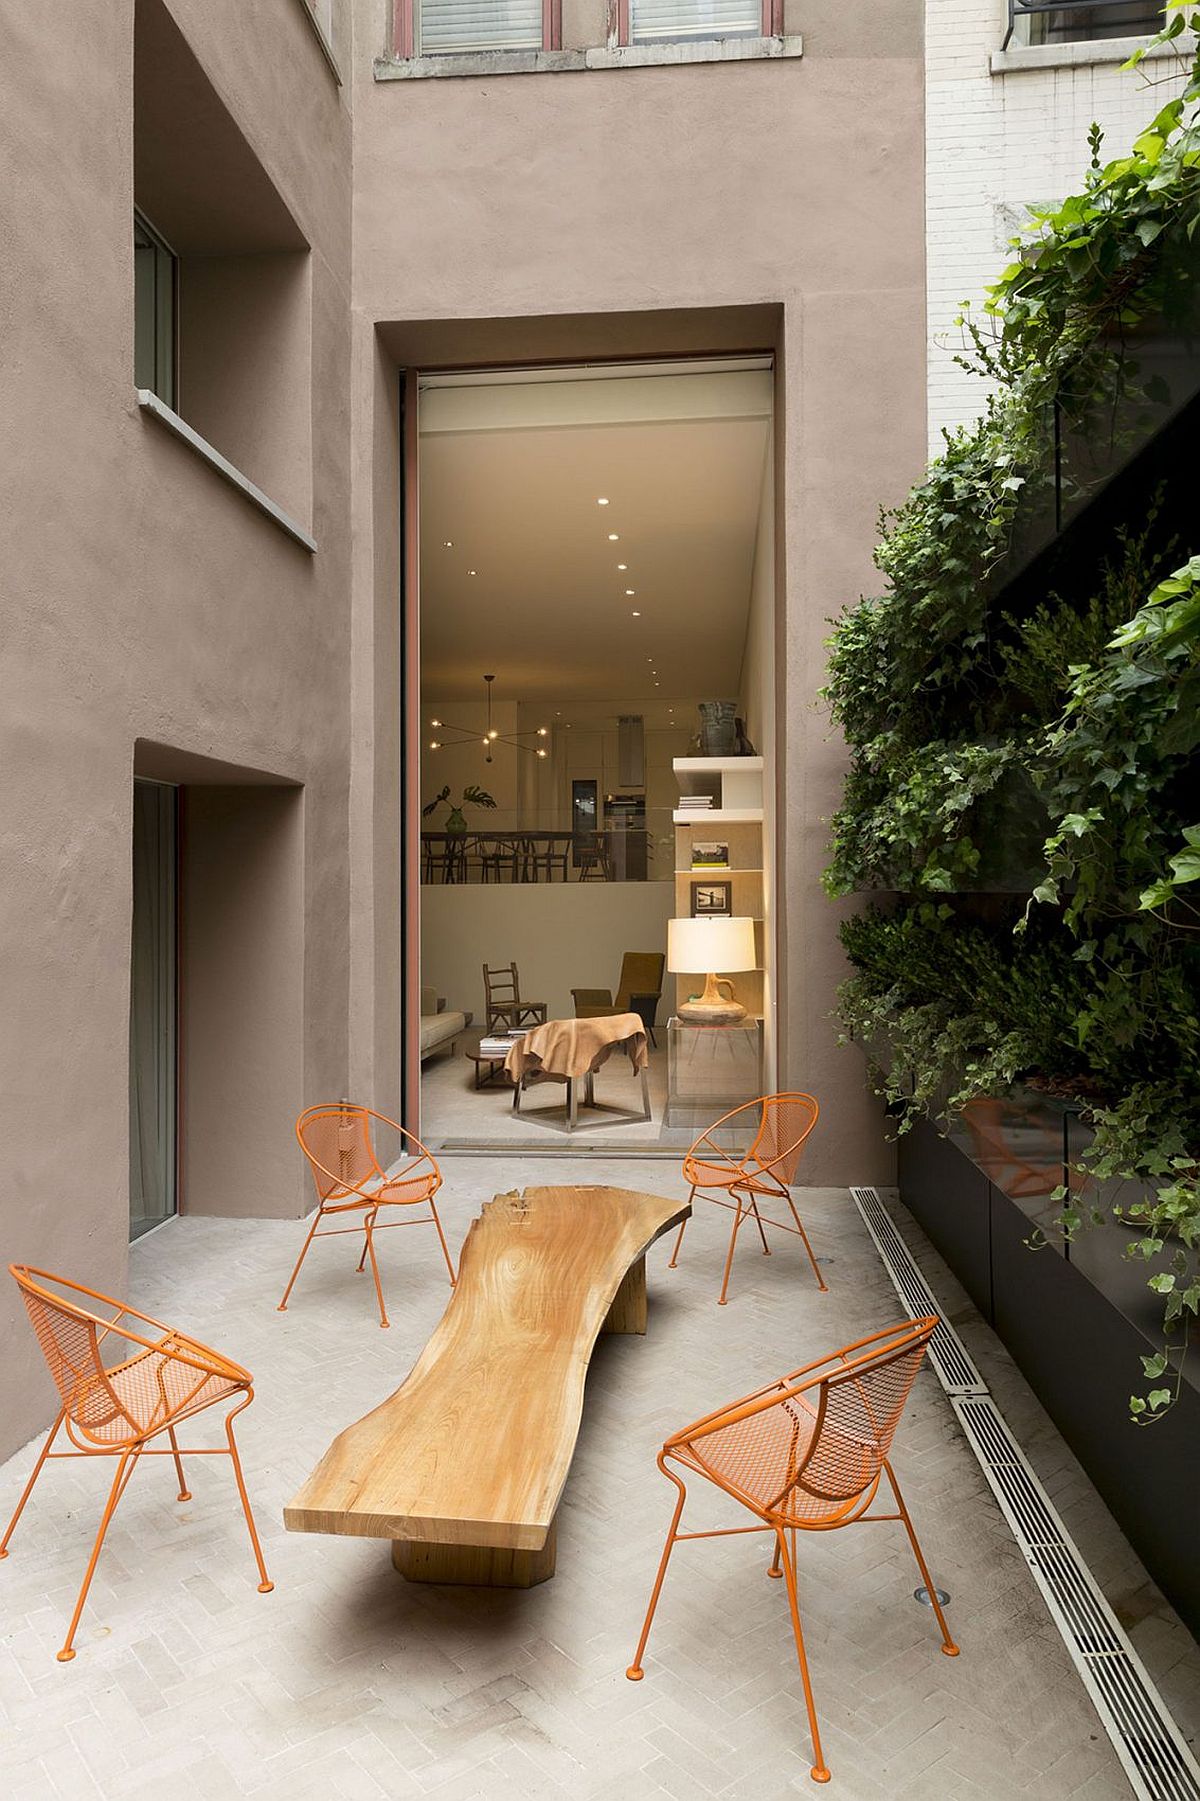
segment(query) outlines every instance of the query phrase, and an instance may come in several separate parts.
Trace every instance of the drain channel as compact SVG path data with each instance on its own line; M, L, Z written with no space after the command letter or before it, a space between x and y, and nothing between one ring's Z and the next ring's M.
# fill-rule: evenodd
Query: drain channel
M1200 1769L1155 1686L956 1333L940 1316L928 1352L931 1362L1136 1794L1146 1801L1200 1801ZM909 1318L939 1313L938 1302L875 1188L852 1187L850 1192Z

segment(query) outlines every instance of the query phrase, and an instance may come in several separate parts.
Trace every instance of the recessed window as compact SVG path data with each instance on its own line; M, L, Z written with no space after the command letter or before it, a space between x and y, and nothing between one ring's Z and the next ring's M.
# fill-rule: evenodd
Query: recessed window
M135 334L134 355L135 386L150 390L173 409L176 403L178 263L175 253L141 214L134 211L134 291Z
M492 50L536 50L544 47L544 0L413 0L415 52L422 55L460 54Z
M1059 0L1056 5L1044 0L1009 0L1009 35L1005 41L1020 45L1047 45L1150 35L1162 26L1162 0Z
M762 0L629 0L629 43L662 41L705 40L734 36L754 36L764 35L764 12Z

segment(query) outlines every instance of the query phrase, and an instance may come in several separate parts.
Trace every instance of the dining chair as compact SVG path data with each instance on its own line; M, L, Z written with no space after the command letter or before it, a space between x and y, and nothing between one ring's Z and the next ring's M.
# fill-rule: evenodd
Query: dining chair
M527 1025L545 1023L547 1016L546 1002L523 1000L520 993L519 972L514 960L510 965L491 967L485 963L482 967L485 992L485 1034L490 1035L500 1026L508 1030L515 1030Z
M174 1462L180 1502L190 1500L182 1457L229 1455L260 1578L259 1593L272 1591L254 1521L233 1430L233 1420L254 1399L251 1373L191 1336L98 1291L35 1267L9 1265L62 1403L0 1544L0 1558L7 1558L10 1539L46 1461L84 1456L116 1458L116 1469L58 1662L70 1662L76 1655L73 1644L110 1521L142 1456L170 1456ZM208 1408L231 1401L225 1422L225 1447L180 1448L175 1427ZM130 1346L131 1355L106 1364L114 1344ZM51 1450L62 1428L74 1450ZM113 1311L106 1318L82 1302ZM166 1433L168 1446L151 1446Z
M746 1220L754 1219L765 1255L772 1255L764 1228L766 1224L801 1236L821 1292L828 1290L790 1192L802 1149L817 1120L819 1109L816 1099L803 1093L781 1093L746 1102L726 1113L693 1143L683 1161L682 1174L691 1187L690 1201L699 1193L734 1213L718 1305L727 1305L727 1293L738 1234ZM760 1109L758 1127L748 1150L738 1157L715 1142L714 1134ZM763 1217L757 1204L760 1196L785 1200L794 1223ZM668 1267L675 1268L688 1220L681 1224Z
M284 1311L303 1262L315 1237L356 1233L361 1225L365 1241L357 1268L360 1272L369 1257L383 1329L389 1326L374 1243L376 1231L417 1223L434 1223L453 1287L457 1279L434 1199L443 1179L434 1157L415 1136L394 1121L372 1109L343 1101L312 1106L300 1115L294 1129L315 1181L318 1208L277 1310ZM390 1172L381 1167L372 1144L372 1122L396 1133L407 1162ZM412 1208L428 1204L429 1217L377 1221L381 1207ZM321 1229L324 1219L357 1215L357 1224Z
M679 1492L628 1679L642 1680L646 1646L672 1550L678 1542L760 1532L772 1533L775 1543L768 1575L784 1578L811 1735L813 1781L828 1782L800 1617L797 1588L797 1542L799 1533L835 1530L862 1521L902 1521L949 1657L959 1653L887 1453L938 1319L927 1315L875 1332L708 1414L668 1438L657 1458L659 1468ZM700 1475L750 1512L762 1524L693 1532L678 1530L687 1496L685 1485L668 1462ZM885 1475L896 1511L869 1512Z
M607 834L601 831L582 833L576 841L577 850L578 878L580 882L595 880L611 881L613 877L612 859Z

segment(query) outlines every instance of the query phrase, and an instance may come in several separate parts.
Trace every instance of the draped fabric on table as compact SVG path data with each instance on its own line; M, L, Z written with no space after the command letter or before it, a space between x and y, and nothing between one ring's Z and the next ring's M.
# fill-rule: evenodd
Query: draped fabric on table
M565 1080L570 1077L580 1077L600 1068L616 1048L624 1048L636 1073L648 1067L647 1031L641 1018L635 1012L596 1018L549 1021L524 1034L509 1050L504 1067L515 1083L525 1077Z

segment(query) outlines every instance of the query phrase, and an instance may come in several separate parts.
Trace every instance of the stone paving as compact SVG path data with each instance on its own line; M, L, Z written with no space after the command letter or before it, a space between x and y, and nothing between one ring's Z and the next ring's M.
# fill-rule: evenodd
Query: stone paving
M716 1404L900 1315L895 1297L845 1190L799 1190L797 1195L832 1291L820 1296L792 1238L769 1260L745 1245L725 1308L716 1308L727 1216L707 1208L690 1227L679 1270L668 1272L666 1243L651 1251L648 1336L602 1339L594 1356L578 1450L559 1514L558 1576L530 1592L408 1586L391 1569L386 1542L285 1534L280 1512L334 1434L398 1385L439 1317L448 1292L433 1229L389 1233L379 1242L393 1328L382 1332L349 1239L316 1244L284 1316L274 1307L302 1236L299 1223L194 1219L175 1221L134 1249L131 1300L226 1349L256 1373L256 1401L239 1422L245 1465L275 1592L262 1597L226 1463L194 1460L191 1502L176 1502L169 1460L141 1466L114 1520L70 1666L54 1661L109 1480L103 1464L50 1464L0 1567L0 1791L12 1801L268 1798L289 1801L545 1797L758 1801L813 1793L804 1705L781 1584L766 1580L764 1542L752 1537L682 1546L674 1555L640 1685L624 1679L674 1498L653 1460L665 1433ZM833 1794L860 1801L1118 1797L1130 1792L1118 1764L932 1373L921 1374L893 1458L963 1653L944 1659L931 1615L911 1598L919 1578L898 1525L866 1526L800 1541L801 1600ZM1108 1579L1136 1602L1138 1646L1183 1712L1196 1701L1196 1646L1165 1607L987 1331L945 1277L956 1319L1018 1428L1027 1409L1037 1457L1056 1476L1058 1504L1090 1533ZM679 1192L673 1161L447 1158L442 1215L456 1245L482 1200L503 1187L571 1179ZM31 1444L0 1469L0 1511L7 1517L38 1448ZM694 1527L730 1522L730 1507L694 1484Z

